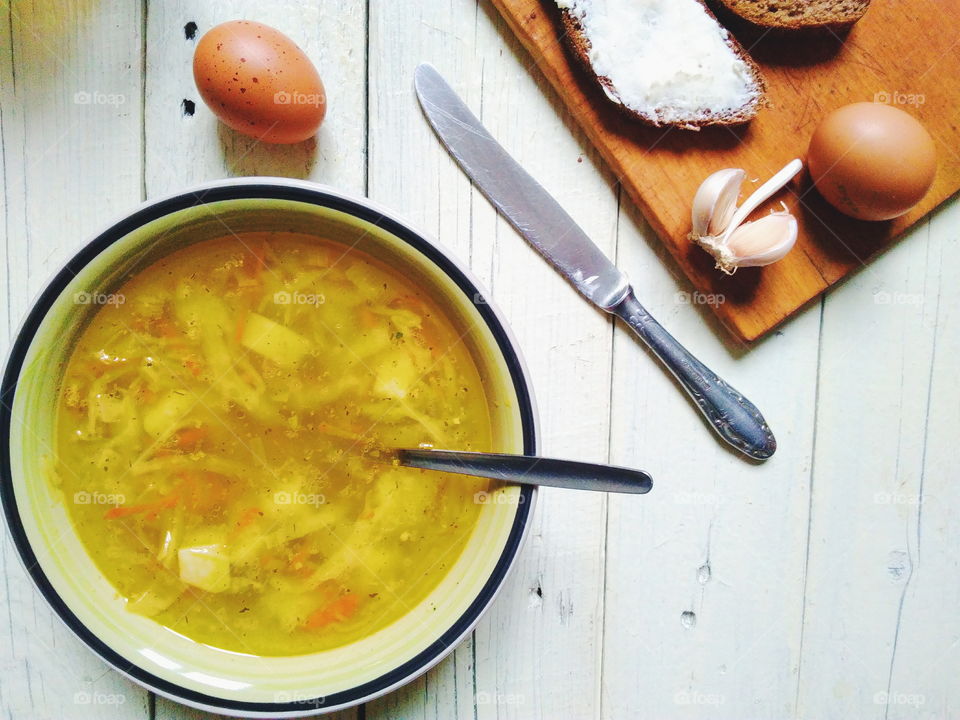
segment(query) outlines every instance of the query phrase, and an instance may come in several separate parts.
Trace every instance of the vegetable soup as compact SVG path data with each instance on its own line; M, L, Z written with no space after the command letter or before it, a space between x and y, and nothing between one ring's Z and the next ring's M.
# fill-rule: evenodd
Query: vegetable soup
M464 321L445 314L437 300L402 269L337 242L284 233L261 232L195 243L145 266L103 300L77 338L60 382L53 481L61 487L78 534L95 563L135 611L193 640L227 650L258 655L296 655L340 646L377 632L423 601L456 561L480 515L474 495L488 486L485 480L398 467L385 449L422 445L477 451L493 450L489 405Z

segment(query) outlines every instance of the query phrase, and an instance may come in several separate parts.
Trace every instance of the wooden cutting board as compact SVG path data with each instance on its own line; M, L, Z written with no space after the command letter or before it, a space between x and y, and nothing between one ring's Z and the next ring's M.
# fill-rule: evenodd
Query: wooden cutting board
M740 128L709 128L698 132L648 127L625 116L571 57L560 39L558 13L551 0L492 0L500 12L612 169L699 292L723 297L723 302L711 304L725 325L740 338L750 341L762 336L817 295L858 268L960 188L960 0L874 0L866 16L844 38L827 33L815 38L766 34L726 16L720 16L762 67L771 104L754 121ZM817 123L829 110L854 101L890 102L918 117L932 134L940 151L936 182L921 204L903 218L877 224L854 220L830 208L811 187L805 172L775 200L784 200L799 220L800 234L796 248L783 260L765 268L744 268L729 278L713 268L713 259L687 239L691 200L701 181L714 170L727 167L745 168L748 179L765 180L793 157L803 157Z

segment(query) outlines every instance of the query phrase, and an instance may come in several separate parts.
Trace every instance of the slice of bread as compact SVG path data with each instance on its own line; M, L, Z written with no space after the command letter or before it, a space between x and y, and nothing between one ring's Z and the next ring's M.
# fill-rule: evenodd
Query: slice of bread
M756 25L767 28L777 28L793 30L823 28L842 30L850 27L862 17L869 8L870 0L715 0L737 15Z
M705 126L742 124L752 119L765 101L765 88L759 68L729 32L721 26L702 0L554 0L560 9L565 43L590 74L594 76L610 99L632 116L654 126L670 126L695 130Z

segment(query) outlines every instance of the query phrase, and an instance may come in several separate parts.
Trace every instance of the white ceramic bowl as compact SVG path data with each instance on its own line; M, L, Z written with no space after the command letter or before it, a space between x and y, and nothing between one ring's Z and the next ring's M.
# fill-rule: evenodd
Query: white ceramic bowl
M330 712L377 697L415 678L440 661L469 633L502 585L524 539L536 493L530 488L505 488L485 500L477 526L461 556L431 595L394 624L357 642L325 652L289 657L256 657L227 652L193 642L144 617L126 611L124 603L84 550L71 524L62 493L48 481L44 468L54 450L53 411L60 375L74 338L94 307L83 298L112 292L137 268L187 243L244 231L289 230L361 244L366 251L390 258L440 295L447 310L471 326L467 336L480 363L499 446L503 451L535 454L537 437L536 416L530 385L517 345L501 316L472 275L442 247L383 208L318 185L275 178L250 178L208 184L144 205L98 234L49 281L27 316L10 351L2 381L0 489L7 524L23 564L52 608L78 637L111 666L158 694L206 710L250 717L290 717Z

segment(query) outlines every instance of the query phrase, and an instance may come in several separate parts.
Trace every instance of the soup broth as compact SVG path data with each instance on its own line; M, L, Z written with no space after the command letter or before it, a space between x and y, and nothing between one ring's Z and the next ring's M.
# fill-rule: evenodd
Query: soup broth
M435 298L398 268L336 242L281 233L250 233L191 245L148 265L108 296L79 335L62 376L57 414L57 457L53 473L78 534L96 564L126 601L126 607L196 641L232 651L261 655L295 655L341 646L384 628L424 600L457 559L480 514L474 495L488 486L485 480L398 467L385 449L421 445L477 451L493 450L488 401L462 319L447 316Z

